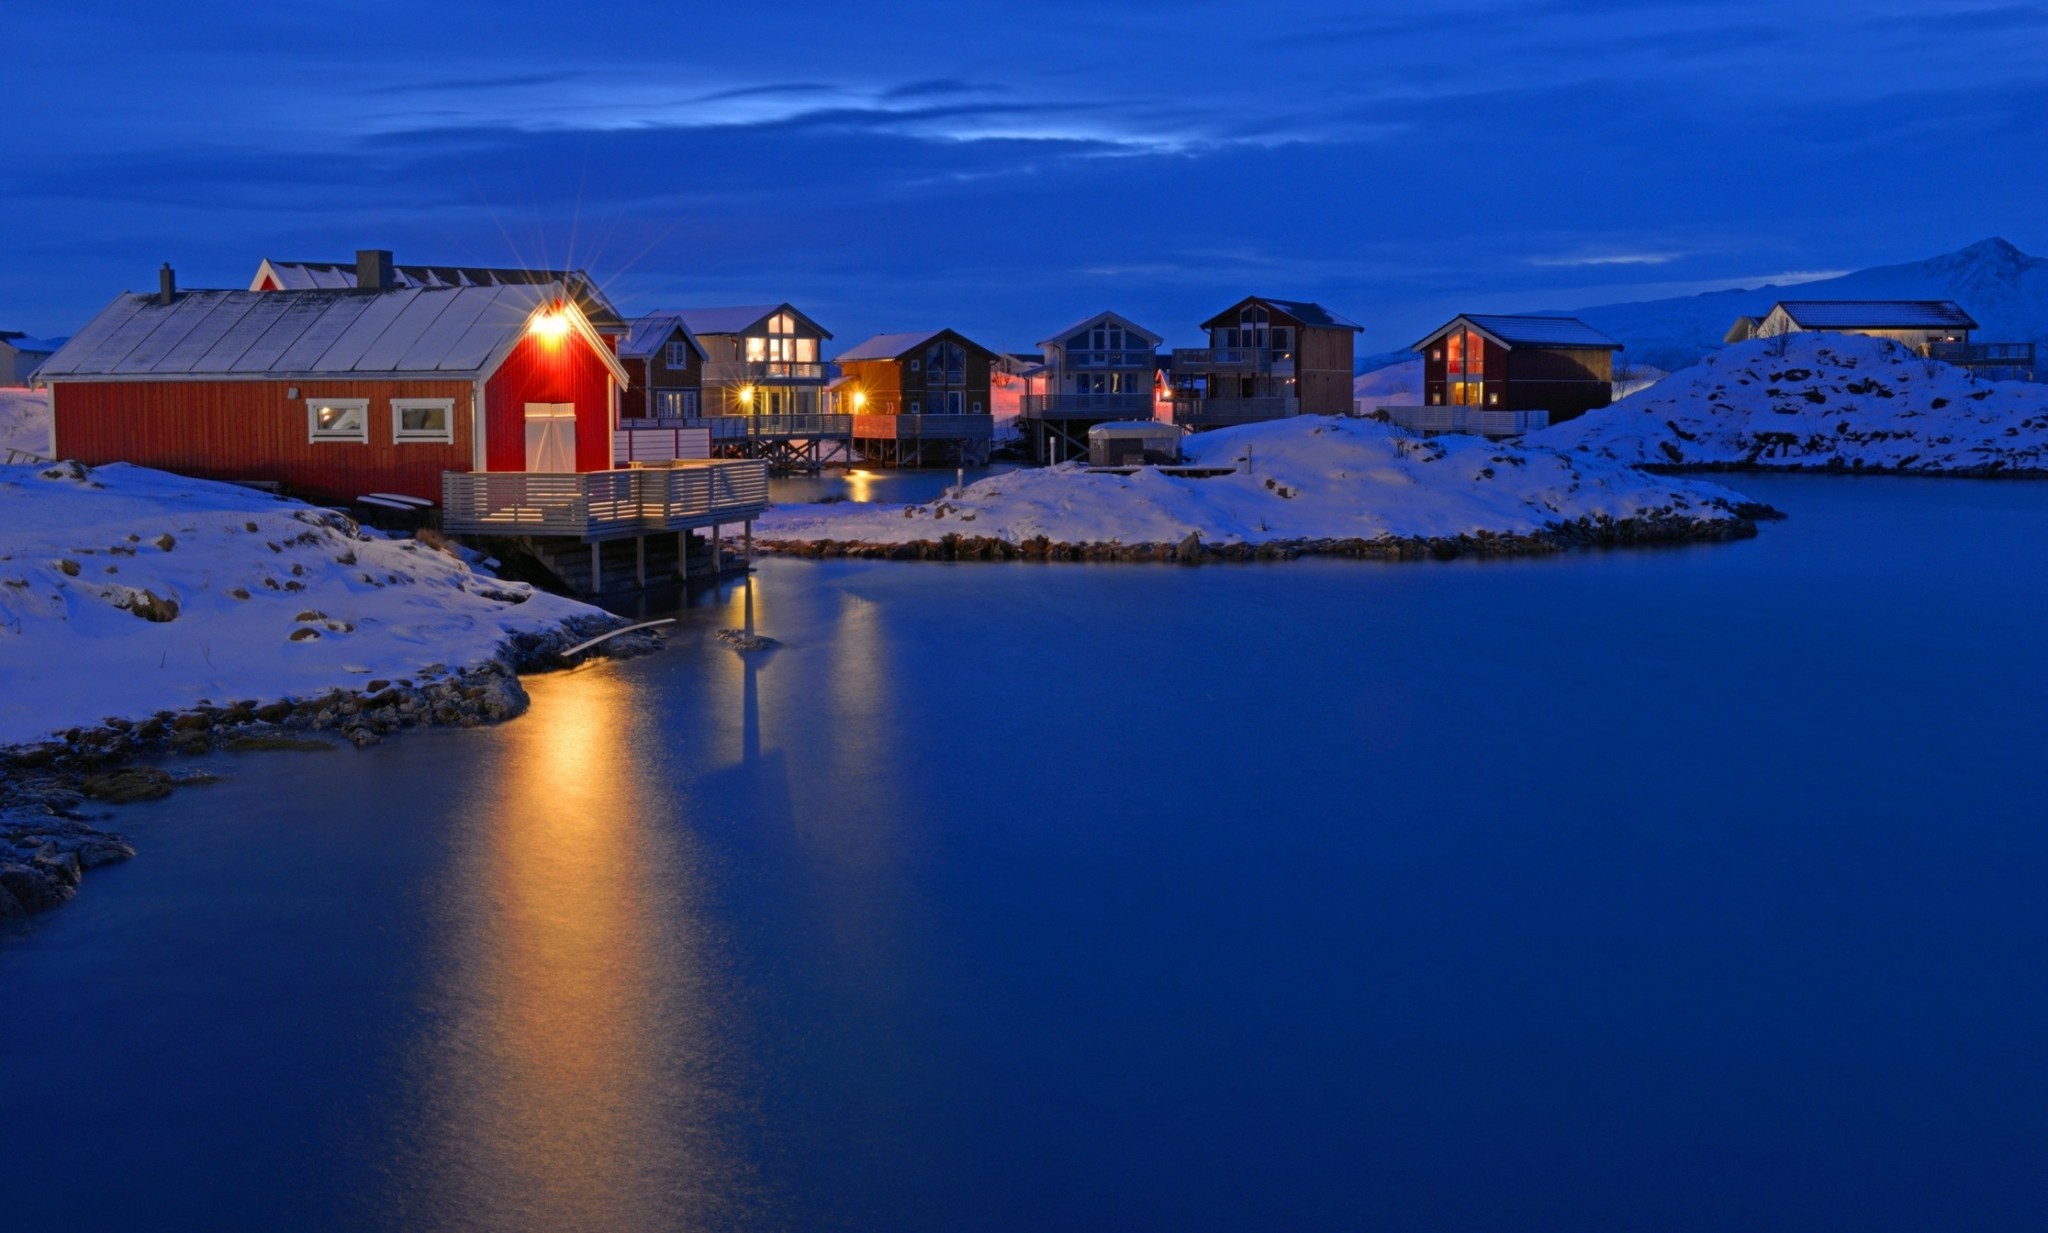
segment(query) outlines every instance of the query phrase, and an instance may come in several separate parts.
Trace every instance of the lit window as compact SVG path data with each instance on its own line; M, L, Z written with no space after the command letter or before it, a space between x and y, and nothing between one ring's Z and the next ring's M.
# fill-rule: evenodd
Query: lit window
M368 399L330 399L308 398L307 403L309 426L309 441L314 442L367 442Z
M393 443L423 442L428 443L453 443L453 399L392 399Z

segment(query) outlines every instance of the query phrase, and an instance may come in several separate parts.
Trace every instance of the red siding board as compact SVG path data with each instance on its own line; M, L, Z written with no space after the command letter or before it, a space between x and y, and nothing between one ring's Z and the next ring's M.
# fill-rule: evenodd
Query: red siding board
M471 469L470 383L459 381L222 381L76 382L53 384L53 411L61 455L92 465L123 461L204 478L278 481L294 493L319 501L346 501L372 491L398 492L439 502L443 471ZM391 398L451 398L455 404L453 443L394 443L391 439ZM305 398L368 398L369 441L310 443ZM294 385L302 397L287 397Z
M607 365L583 339L574 334L553 341L529 335L520 342L485 387L487 469L494 471L521 471L526 468L524 407L528 403L572 403L576 406L577 466L585 472L611 468L612 395L613 379Z

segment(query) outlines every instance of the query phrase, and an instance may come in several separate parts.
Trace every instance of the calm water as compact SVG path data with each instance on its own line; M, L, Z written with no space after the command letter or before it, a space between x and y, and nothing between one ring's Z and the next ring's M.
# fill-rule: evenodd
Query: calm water
M1796 515L1747 545L1527 562L1393 566L1331 562L1228 568L767 563L756 581L758 623L787 645L748 662L708 639L736 617L732 591L688 611L668 653L533 681L533 715L492 731L413 735L368 752L224 759L228 782L122 814L143 856L93 875L78 902L0 940L0 1049L9 1103L0 1222L10 1229L1291 1229L2026 1230L2048 1224L2048 760L2042 759L2048 486L1806 478L1742 482Z
M814 476L779 477L771 481L773 498L780 503L806 503L833 500L861 503L912 504L935 500L962 478L968 483L1016 469L1017 463L997 463L992 466L961 471L952 468L892 469L878 466L834 467Z

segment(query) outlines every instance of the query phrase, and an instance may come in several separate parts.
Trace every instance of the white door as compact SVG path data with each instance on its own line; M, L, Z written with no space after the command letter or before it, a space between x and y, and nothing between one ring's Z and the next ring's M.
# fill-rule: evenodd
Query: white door
M571 403L526 403L524 409L526 470L530 472L557 473L572 473L576 471L576 438L575 405Z

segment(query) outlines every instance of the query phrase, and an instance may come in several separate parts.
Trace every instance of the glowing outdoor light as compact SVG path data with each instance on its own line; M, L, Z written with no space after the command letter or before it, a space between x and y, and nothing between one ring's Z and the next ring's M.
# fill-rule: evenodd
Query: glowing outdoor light
M567 315L558 308L552 308L548 311L535 315L529 327L530 334L547 341L555 342L565 338L571 328Z
M864 391L857 391L852 394L852 405L857 412L867 404L867 397Z
M738 401L744 406L751 406L755 389L750 385L740 386L737 392Z

